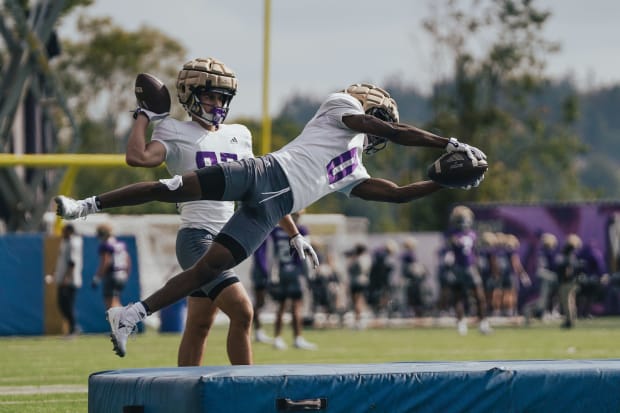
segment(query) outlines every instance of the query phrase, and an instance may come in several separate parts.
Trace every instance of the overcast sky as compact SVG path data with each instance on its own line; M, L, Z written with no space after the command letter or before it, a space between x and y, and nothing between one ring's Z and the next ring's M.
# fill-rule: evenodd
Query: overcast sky
M286 98L298 92L319 97L353 83L364 81L382 84L387 79L395 77L426 92L434 80L446 71L432 59L433 46L421 27L421 19L429 15L428 0L271 0L271 58L270 111L273 115L280 110ZM231 116L261 117L262 87L263 1L259 0L129 0L98 0L84 11L90 15L111 16L115 23L128 30L134 30L143 25L155 27L181 42L188 51L187 60L196 57L215 57L222 60L235 71L239 80L239 89L231 107ZM537 0L540 6L550 9L553 14L546 26L545 37L561 43L562 52L548 57L548 74L559 77L571 75L581 87L620 84L620 49L615 43L620 37L620 0ZM72 35L72 20L67 18L60 30L61 36Z

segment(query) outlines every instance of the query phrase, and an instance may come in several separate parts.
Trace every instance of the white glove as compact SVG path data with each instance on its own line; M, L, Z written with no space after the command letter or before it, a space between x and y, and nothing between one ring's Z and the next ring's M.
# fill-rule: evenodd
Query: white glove
M133 118L136 120L139 114L144 114L149 120L150 121L156 121L161 120L169 116L169 112L166 112L159 114L153 112L148 110L141 107L137 107L133 112Z
M473 146L459 142L455 137L451 137L446 147L446 151L449 153L456 152L464 152L471 159L474 166L478 166L478 161L487 160L486 154L479 149Z
M300 233L289 239L289 244L291 248L291 253L292 255L296 253L302 260L306 259L306 253L308 253L314 268L318 267L319 263L318 257L311 245Z

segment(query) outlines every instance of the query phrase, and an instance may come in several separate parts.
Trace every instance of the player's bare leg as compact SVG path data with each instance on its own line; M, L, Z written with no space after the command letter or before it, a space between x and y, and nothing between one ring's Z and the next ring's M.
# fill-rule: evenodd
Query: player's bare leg
M214 241L211 246L198 262L193 266L170 279L165 285L143 301L124 307L114 307L107 311L107 317L111 327L111 336L115 352L121 357L125 356L127 339L134 329L136 325L148 315L174 303L187 296L202 285L211 281L222 272L237 264L231 252L225 247Z
M202 192L197 173L192 172L181 176L176 176L170 179L164 179L157 181L141 182L129 185L95 196L82 200L76 200L63 196L59 196L54 199L57 205L57 215L67 219L75 219L110 208L143 204L152 201L168 202L173 203L197 200L201 199Z
M251 342L251 330L253 315L253 308L249 297L243 285L239 282L231 285L223 290L216 298L215 302L218 307L229 317L230 321L227 339L227 352L231 365L248 365L253 363L252 347Z
M303 303L302 299L294 299L291 304L292 306L291 310L292 320L292 324L294 336L294 347L299 349L306 350L316 350L317 346L313 343L308 342L302 335L303 323L302 311Z
M195 297L187 296L188 304L186 322L178 352L178 366L201 366L204 351L209 332L213 324L218 311L217 307L209 297Z
M274 323L274 339L273 344L274 348L280 350L284 350L288 347L282 338L281 335L283 324L283 316L289 299L284 299L278 302L278 306L276 312L276 317Z

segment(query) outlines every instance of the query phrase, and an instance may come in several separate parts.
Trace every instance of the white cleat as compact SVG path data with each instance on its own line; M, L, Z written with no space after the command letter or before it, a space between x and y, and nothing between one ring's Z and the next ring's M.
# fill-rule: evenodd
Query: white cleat
M126 353L126 346L128 337L134 332L136 325L141 319L145 317L145 314L140 314L130 305L123 307L111 307L106 313L106 317L110 325L111 331L110 337L113 344L113 348L116 354L120 357L124 357Z
M306 350L317 350L318 348L316 344L306 341L303 337L299 336L297 338L296 336L294 343L294 347L299 349Z
M479 328L480 333L486 335L493 333L493 330L490 325L487 319L484 319L480 321Z
M88 215L98 212L96 205L94 196L83 200L77 200L61 195L53 198L57 205L57 209L56 213L58 216L68 220L73 220L79 218L85 217Z
M468 331L467 321L465 319L461 319L457 324L457 330L460 335L463 336L467 335Z
M289 347L287 345L281 337L276 337L273 342L273 347L278 350L285 350Z
M255 341L259 343L273 344L274 340L273 338L268 336L262 329L257 329L255 335Z

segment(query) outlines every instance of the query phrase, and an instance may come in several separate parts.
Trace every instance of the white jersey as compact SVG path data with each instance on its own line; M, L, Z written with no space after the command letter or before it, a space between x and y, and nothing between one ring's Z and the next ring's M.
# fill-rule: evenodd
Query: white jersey
M181 121L171 118L166 118L155 127L152 139L160 142L166 147L166 166L171 175L180 175L204 167L224 162L253 157L251 133L245 126L237 124L220 124L217 131L208 131L195 122L191 121ZM214 234L218 233L234 212L234 201L192 201L178 204L181 217L181 228L195 228L204 229Z
M301 210L329 193L339 191L349 196L353 187L370 177L362 162L362 155L366 140L366 135L352 130L342 122L342 116L364 114L361 102L347 93L334 93L329 96L306 126L299 136L279 150L272 154L283 169L289 181L294 201L292 212Z
M73 234L68 239L62 238L61 240L60 249L55 270L55 280L58 285L62 285L63 281L72 262L73 265L73 269L69 276L69 284L77 288L82 287L83 249L83 241L81 236Z

